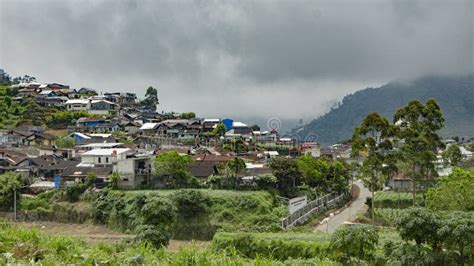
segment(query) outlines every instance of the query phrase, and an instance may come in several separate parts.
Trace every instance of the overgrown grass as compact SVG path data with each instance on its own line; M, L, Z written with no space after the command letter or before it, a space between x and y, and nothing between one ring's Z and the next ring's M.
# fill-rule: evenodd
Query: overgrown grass
M216 234L212 242L212 248L218 252L224 252L234 248L242 255L251 258L256 258L260 256L268 258L275 258L279 260L285 260L289 258L323 258L327 256L330 238L330 234L320 233L305 234L285 233L281 233L277 234L273 233L268 234L262 233L220 233Z
M80 265L338 265L326 258L292 259L284 261L278 261L274 259L257 256L254 260L242 256L234 249L216 252L211 249L200 249L196 246L182 248L176 252L171 252L164 249L156 249L144 243L120 243L112 245L102 243L91 245L78 238L46 235L35 230L26 230L15 228L4 222L0 222L0 264L20 264L61 265L69 264Z
M278 204L271 193L260 191L197 190L187 189L180 190L152 190L130 191L109 191L103 194L95 201L93 207L95 220L100 223L104 223L116 229L133 231L136 227L135 217L139 216L141 203L148 197L163 197L169 199L178 207L177 220L173 226L173 239L187 239L210 240L217 231L273 232L281 230L279 226L280 220L287 214L287 210ZM178 200L193 192L200 194L198 202L187 201L184 205L179 206ZM199 211L192 211L199 207Z

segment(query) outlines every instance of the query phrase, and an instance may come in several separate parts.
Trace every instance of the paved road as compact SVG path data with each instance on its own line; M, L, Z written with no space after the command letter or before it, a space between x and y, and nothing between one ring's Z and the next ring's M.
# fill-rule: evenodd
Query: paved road
M358 213L365 209L365 205L366 197L371 196L370 191L364 186L362 182L358 181L353 183L360 188L360 192L358 198L354 201L353 201L351 205L339 213L330 218L328 224L324 223L317 226L314 230L333 232L342 224L346 221L351 221L355 219Z

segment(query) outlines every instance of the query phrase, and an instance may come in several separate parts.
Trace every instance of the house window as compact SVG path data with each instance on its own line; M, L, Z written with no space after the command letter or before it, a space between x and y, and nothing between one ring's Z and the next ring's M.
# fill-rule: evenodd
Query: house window
M109 163L109 157L106 157L106 163Z
M98 157L98 163L101 163L101 157Z

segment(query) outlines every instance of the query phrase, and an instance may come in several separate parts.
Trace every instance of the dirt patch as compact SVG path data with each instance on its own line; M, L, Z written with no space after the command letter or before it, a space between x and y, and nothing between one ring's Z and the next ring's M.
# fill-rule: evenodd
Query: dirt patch
M42 232L52 235L59 235L77 237L83 238L85 240L90 243L101 242L116 242L125 239L133 239L134 235L120 233L109 229L105 226L89 224L72 224L64 223L46 222L39 221L35 222L19 222L15 224L22 228L26 229L30 229L34 228Z
M92 244L101 242L108 243L113 243L125 240L132 240L135 236L132 234L126 234L112 230L103 225L85 224L74 224L66 223L46 222L39 221L35 222L18 222L14 224L20 228L29 229L34 228L39 231L43 232L50 235L58 235L76 237L82 238L87 242ZM207 241L195 241L171 240L167 250L175 251L180 249L181 247L194 245L200 248L205 248L211 243Z

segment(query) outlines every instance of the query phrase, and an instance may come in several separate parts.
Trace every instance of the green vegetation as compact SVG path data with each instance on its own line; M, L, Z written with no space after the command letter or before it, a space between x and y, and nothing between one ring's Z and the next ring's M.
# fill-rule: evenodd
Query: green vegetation
M251 258L256 258L260 257L273 258L280 260L285 260L289 258L323 258L327 257L330 235L325 233L240 233L217 233L213 239L212 244L212 248L218 252L224 252L234 249L244 256Z
M310 155L306 155L298 158L297 162L298 168L302 175L304 184L311 188L317 194L324 194L330 191L339 193L347 191L350 173L349 175L348 167L344 162L336 160L337 161L332 161L322 158L316 159Z
M0 264L4 265L13 264L27 264L36 263L44 265L120 265L124 264L131 265L245 265L293 265L297 264L312 265L336 265L328 259L321 259L313 258L306 260L290 259L283 262L272 259L259 257L255 259L249 259L239 255L234 249L227 252L215 252L209 249L200 249L195 246L183 248L176 252L167 251L163 249L157 249L145 243L127 243L123 242L116 244L89 244L78 238L58 236L52 236L40 233L36 230L24 230L13 227L5 223L0 223L0 260Z
M407 208L413 205L413 198L411 194L412 193L408 193L400 192L401 193L388 191L386 192L376 192L374 200L374 205L378 208ZM419 204L423 202L423 195L419 194L421 195L417 195L417 201Z
M152 111L156 111L156 106L159 104L158 93L157 89L151 86L147 89L145 96L145 99L141 101L141 104L144 109Z
M431 209L443 211L447 210L454 211L474 211L474 170L467 171L457 168L455 168L452 174L446 177L440 178L438 179L439 184L437 188L429 189L426 195L426 206Z
M211 239L217 230L228 231L237 231L258 232L279 231L279 220L286 215L286 210L282 207L278 207L272 195L267 192L238 191L220 190L203 190L182 189L178 190L160 190L138 191L106 191L100 194L93 202L93 218L96 222L109 225L110 227L126 231L136 232L138 225L143 222L140 217L143 211L144 205L148 198L159 198L173 202L168 211L175 214L177 218L168 229L170 234L176 239L200 239L207 240Z
M352 151L355 155L362 151L367 151L368 156L364 161L362 167L362 179L372 194L372 199L374 199L375 191L379 190L382 188L384 181L390 177L390 175L396 171L394 156L391 152L393 148L393 144L391 140L395 133L395 129L390 124L387 119L381 116L377 113L371 113L363 120L360 126L355 129L352 138ZM374 212L375 210L374 200L371 200L371 214L373 220L375 216Z
M74 148L75 144L76 144L74 138L67 136L65 137L60 138L55 141L55 145L59 148Z
M13 209L14 203L14 195L16 192L17 201L20 202L20 193L19 189L22 183L19 175L12 172L9 172L4 174L0 175L0 210L8 211Z
M375 211L375 217L377 222L381 223L386 226L391 226L395 225L396 220L398 219L403 212L403 209L387 208L377 208ZM410 197L411 199L411 194Z
M101 117L97 115L92 115L87 112L83 111L58 111L48 118L47 123L48 127L53 128L64 128L68 126L71 126L76 125L76 121L80 118L85 117Z
M360 226L344 227L336 231L331 238L330 249L333 253L333 256L339 261L344 264L354 264L354 262L359 260L364 261L373 261L375 257L375 253L379 240L379 236L372 226L366 225Z
M474 241L474 218L473 213L454 212L445 217L441 216L426 209L417 207L413 207L404 211L397 221L397 229L400 235L405 242L404 245L392 245L387 250L387 254L398 256L399 253L408 253L398 259L404 260L408 258L414 259L411 264L420 262L420 258L429 259L435 264L440 264L451 265L457 263L460 265L471 264L474 262L474 247L472 244ZM415 241L415 246L410 242Z
M192 161L190 156L186 155L183 156L174 151L169 151L161 154L156 157L154 164L158 178L166 179L170 183L173 188L189 187L195 179L192 176L188 169L189 163L190 165Z
M442 154L442 156L445 162L447 162L452 166L457 166L460 162L462 158L462 154L460 149L459 146L455 144L452 144L447 147L447 148Z
M0 86L0 128L4 129L9 128L15 127L18 123L18 122L22 120L22 116L25 111L25 108L17 102L12 100L16 93L11 90L8 86Z
M193 112L185 112L181 114L181 118L184 119L191 119L196 117L196 114Z

